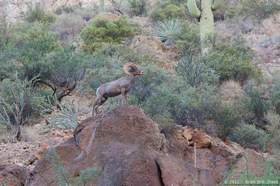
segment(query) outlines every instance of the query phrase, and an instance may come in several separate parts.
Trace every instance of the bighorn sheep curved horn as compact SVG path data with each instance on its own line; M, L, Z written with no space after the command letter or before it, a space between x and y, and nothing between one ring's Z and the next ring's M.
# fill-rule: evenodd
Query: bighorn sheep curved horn
M96 98L93 107L92 115L95 116L98 112L98 107L105 103L108 98L111 97L115 97L119 95L122 95L124 99L124 102L127 103L127 94L131 88L132 86L133 80L138 76L143 75L143 71L140 70L136 64L130 62L125 64L124 63L123 70L127 76L118 79L101 85L97 88L96 93Z

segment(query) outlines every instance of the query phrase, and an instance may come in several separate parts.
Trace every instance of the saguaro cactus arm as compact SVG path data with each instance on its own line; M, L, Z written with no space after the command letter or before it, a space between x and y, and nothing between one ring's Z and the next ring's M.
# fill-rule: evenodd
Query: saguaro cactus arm
M201 12L197 6L196 1L197 0L188 0L187 2L187 6L189 11L192 16L199 18L201 14Z
M213 10L221 6L223 0L200 0L200 9L198 8L196 0L188 0L187 2L187 6L189 11L192 16L197 17L199 18L200 30L201 45L202 53L207 53L207 52L210 47L210 42L209 42L214 35L214 18L212 10Z
M219 8L224 4L224 0L212 0L212 10L215 10Z

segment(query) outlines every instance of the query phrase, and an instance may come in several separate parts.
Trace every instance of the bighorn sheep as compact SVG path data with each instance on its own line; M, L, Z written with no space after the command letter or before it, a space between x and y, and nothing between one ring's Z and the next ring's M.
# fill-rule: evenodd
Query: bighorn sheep
M93 107L92 115L95 116L97 113L99 105L100 106L105 103L106 100L110 97L115 97L119 95L123 95L123 100L126 105L127 101L127 94L129 91L132 85L134 79L138 76L143 75L143 72L138 68L136 64L129 62L124 65L123 68L124 72L128 75L124 77L118 79L101 85L97 88L96 93L96 98Z

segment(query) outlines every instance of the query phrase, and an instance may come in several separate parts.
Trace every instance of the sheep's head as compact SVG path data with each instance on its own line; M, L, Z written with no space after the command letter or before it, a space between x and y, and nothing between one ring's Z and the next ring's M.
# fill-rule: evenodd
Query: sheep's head
M129 75L132 76L139 76L144 74L143 71L140 70L136 64L129 62L130 63L126 63L123 67L124 72Z

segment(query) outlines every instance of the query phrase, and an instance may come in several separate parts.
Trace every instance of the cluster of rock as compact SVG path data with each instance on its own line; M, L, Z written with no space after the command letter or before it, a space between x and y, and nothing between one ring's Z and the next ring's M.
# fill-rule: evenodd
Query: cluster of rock
M89 185L112 186L117 185L132 186L143 186L141 185L160 186L164 185L183 186L192 185L197 182L200 185L216 185L222 182L225 178L225 173L231 169L231 177L239 177L242 171L249 168L250 173L257 176L262 176L265 166L265 160L264 155L249 149L244 149L236 143L226 142L208 135L201 130L178 126L170 127L160 132L159 125L147 117L141 109L131 106L124 106L116 109L102 117L96 118L90 118L81 123L75 131L75 139L74 137L54 148L67 174L76 177L80 175L81 171L94 167L99 170L99 174L97 178L87 183ZM33 171L28 173L24 168L13 166L0 167L0 183L5 177L8 180L15 180L14 184L21 183L28 185L57 185L57 172L55 168L46 151L44 156L37 163ZM77 158L82 151L90 147L84 157L84 158L77 160ZM95 131L94 139L92 138L93 131ZM93 140L89 147L90 139Z

